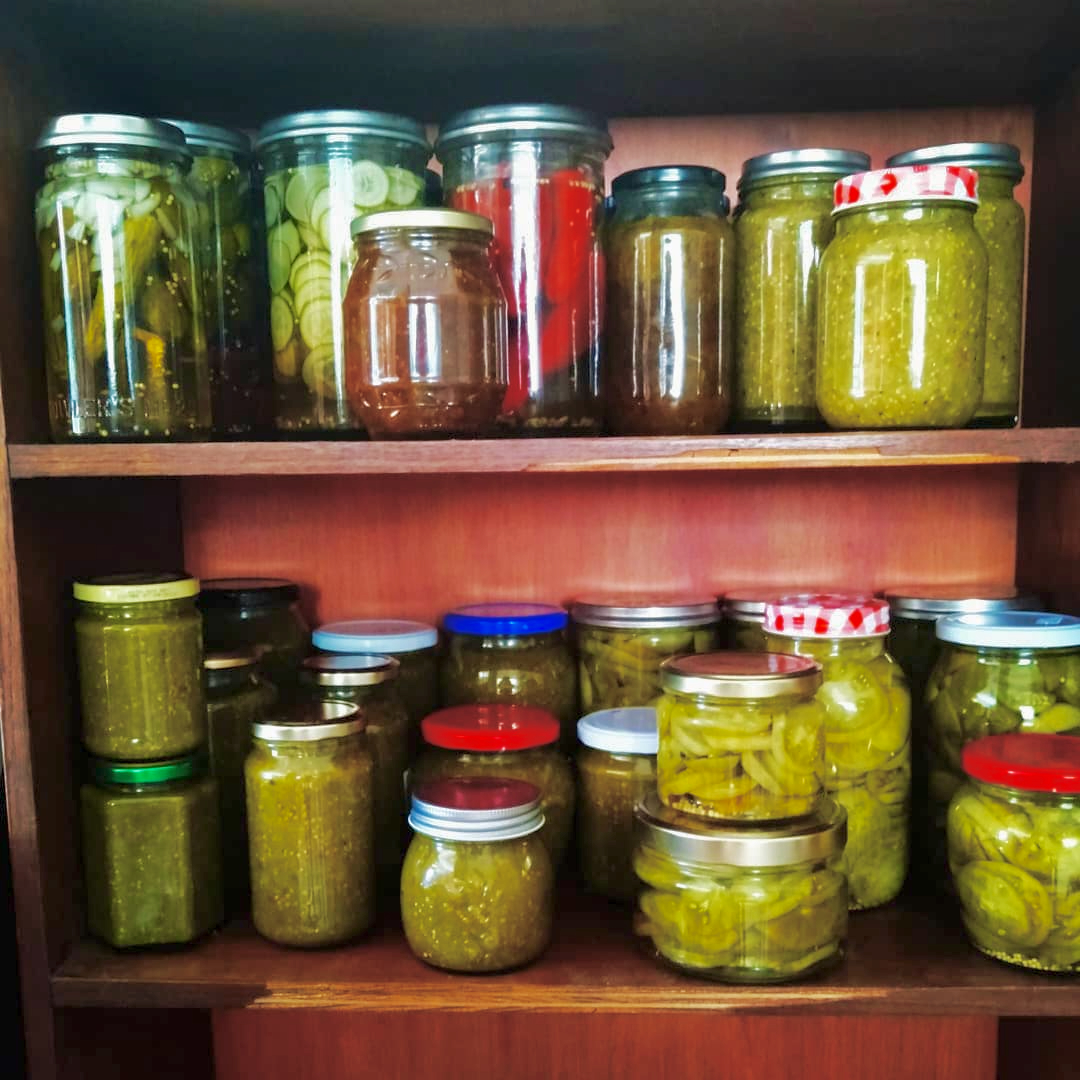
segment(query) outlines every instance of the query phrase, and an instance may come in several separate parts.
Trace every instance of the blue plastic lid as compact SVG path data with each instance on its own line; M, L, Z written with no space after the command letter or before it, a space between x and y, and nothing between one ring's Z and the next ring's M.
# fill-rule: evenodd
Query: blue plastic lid
M434 647L439 637L436 628L426 623L403 620L383 619L359 619L334 622L322 625L313 632L312 640L314 647L328 652L352 654L388 654L407 653Z
M557 631L567 627L569 617L567 611L557 606L534 603L504 602L467 605L448 612L444 617L444 626L448 631L475 636L518 636Z
M935 623L936 636L940 641L963 645L1010 649L1033 648L1080 648L1080 618L1056 613L1021 611L1000 612L946 616Z

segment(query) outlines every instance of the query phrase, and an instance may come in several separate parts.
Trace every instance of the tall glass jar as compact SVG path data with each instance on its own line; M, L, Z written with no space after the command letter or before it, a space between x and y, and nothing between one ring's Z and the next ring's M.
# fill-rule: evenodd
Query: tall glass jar
M604 245L607 264L607 318L602 385L607 429L615 435L667 435L714 434L724 427L731 411L732 317L735 300L735 241L723 207L725 175L714 169L697 166L662 166L634 170L616 177L612 184L613 207L604 224Z
M848 837L843 859L852 909L874 908L893 900L901 890L908 870L911 781L911 700L903 670L884 649L890 624L888 603L878 598L835 594L797 594L767 603L764 621L769 652L788 653L817 660L823 667L823 682L815 697L825 710L825 782L828 793L847 811Z
M178 128L152 120L106 113L60 116L47 123L36 144L44 163L44 180L35 202L36 233L42 285L47 383L51 431L55 440L162 440L205 437L211 426L210 386L196 207L185 178L193 159Z
M357 258L345 300L346 386L349 402L373 439L478 437L493 434L507 390L506 301L494 266L491 221L474 214L451 210L427 209L379 213L358 218L352 225Z
M887 166L953 164L975 169L979 177L979 208L975 215L975 227L986 247L989 265L987 304L985 374L982 397L974 421L977 426L1011 427L1018 422L1021 372L1025 222L1024 212L1013 192L1025 173L1017 146L1003 143L963 143L917 149L893 156L886 161Z
M721 598L721 610L723 621L724 648L760 653L767 650L763 628L766 600L789 590L781 589L748 589L726 591Z
M355 217L381 210L404 209L423 206L424 171L431 152L422 124L407 118L382 113L347 110L323 110L285 115L262 126L255 147L263 177L270 294L269 316L273 350L277 428L290 433L355 435L363 425L350 406L346 392L345 335L342 307L355 257L350 228Z
M856 151L816 148L778 151L747 159L739 182L740 206L734 229L737 252L737 302L735 318L735 422L742 430L810 430L821 425L815 398L815 379L819 264L834 231L832 216L834 182L843 176L870 169L870 156Z
M982 397L987 309L987 255L973 222L978 203L976 173L958 166L942 166L923 171L912 167L857 174L836 183L836 234L824 254L820 268L816 398L821 414L832 428L875 428L962 427L973 418Z
M509 322L509 389L502 407L524 435L598 433L601 420L599 386L604 280L598 226L604 186L603 167L612 145L604 121L577 109L548 105L508 105L469 110L453 117L441 127L435 151L443 166L445 200L454 208L480 214L494 222L497 267L507 301Z

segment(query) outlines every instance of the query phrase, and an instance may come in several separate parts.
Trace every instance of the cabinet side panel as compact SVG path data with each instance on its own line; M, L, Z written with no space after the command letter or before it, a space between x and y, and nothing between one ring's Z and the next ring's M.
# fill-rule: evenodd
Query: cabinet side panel
M1080 465L1028 465L1022 467L1018 520L1019 528L1017 582L1042 594L1052 608L1080 615Z

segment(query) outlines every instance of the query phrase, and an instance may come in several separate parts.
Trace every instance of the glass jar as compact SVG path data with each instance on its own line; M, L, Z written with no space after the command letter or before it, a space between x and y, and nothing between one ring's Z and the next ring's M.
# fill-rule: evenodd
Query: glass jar
M300 674L300 682L308 699L318 701L342 701L358 707L364 720L364 732L373 761L372 791L376 866L384 883L392 880L396 890L406 838L406 775L409 765L409 719L397 691L399 666L397 660L387 656L335 655L307 657Z
M640 801L656 789L657 722L655 709L646 707L604 709L590 714L578 721L579 748L576 759L578 783L577 814L578 851L581 873L587 890L616 901L631 902L637 894L637 884L633 869L634 831L634 809Z
M949 805L947 825L949 865L968 937L975 948L1000 961L1039 970L1075 973L1080 967L1080 770L1080 743L1073 737L1048 734L989 735L965 746L961 760L969 781L959 788Z
M415 833L406 857L401 880L401 914L406 938L416 957L437 968L466 973L496 972L520 967L538 958L550 941L553 917L553 872L548 854L538 835L544 820L535 786L519 780L474 777L433 781L415 790L409 822Z
M277 428L285 432L355 435L363 426L350 407L346 390L345 337L342 307L355 259L350 229L355 217L381 210L404 209L423 206L424 173L430 152L423 125L410 119L382 113L347 110L322 110L285 115L264 125L257 136L256 151L263 177L270 294L270 329L273 349Z
M413 768L410 779L413 787L433 780L465 776L498 777L523 780L535 785L541 793L541 807L545 819L541 837L550 854L552 863L558 869L567 850L573 825L575 789L570 763L558 748L559 733L556 718L542 709L512 705L475 705L441 709L423 720L422 733L427 746Z
M89 932L116 948L189 943L216 927L223 919L222 876L217 787L213 780L200 774L193 755L166 761L128 765L91 758L89 762L89 781L81 787L82 854Z
M742 430L811 430L822 426L815 399L815 378L819 264L835 229L831 215L834 183L843 176L871 168L869 155L855 151L813 148L773 152L747 159L739 183L740 209L734 229L738 267L735 324L735 421Z
M721 596L721 611L723 622L723 644L725 648L739 651L758 652L767 651L763 625L766 600L787 590L747 589L727 591Z
M962 143L913 150L888 158L887 166L953 164L977 170L979 181L979 205L974 222L988 254L988 271L985 370L982 397L974 419L977 426L1010 427L1018 422L1022 345L1024 259L1026 230L1024 212L1013 191L1025 174L1018 148L1007 143Z
M660 695L660 663L679 654L713 652L718 646L719 610L714 600L700 596L639 595L618 597L594 597L574 602L571 610L577 645L581 713L628 706L655 705Z
M259 934L279 944L312 947L342 944L369 929L375 914L375 886L372 760L363 735L364 723L357 707L337 702L297 706L281 717L253 726L253 747L245 765L253 920Z
M77 609L74 625L80 688L83 745L94 755L118 761L146 761L183 755L200 748L206 742L207 726L202 677L203 656L201 619L195 605L200 583L185 574L128 574L95 578L73 583Z
M198 604L203 614L205 647L212 650L254 649L259 657L261 673L285 695L294 688L300 665L309 652L309 629L299 607L299 585L288 580L273 578L220 578L203 581Z
M232 917L245 913L250 905L250 890L244 768L252 743L252 724L266 719L277 700L277 690L258 676L258 659L253 651L238 650L230 652L211 652L204 657L204 671L208 734L209 771L216 781L219 801L226 915Z
M259 283L252 231L255 207L251 187L251 142L245 134L226 128L183 120L166 121L181 130L194 160L188 179L195 201L202 243L200 262L204 277L204 311L209 364L213 433L225 437L246 437L265 433L272 423L271 367L265 347L265 319L257 289Z
M469 110L455 116L440 129L435 152L442 163L445 198L449 206L485 216L494 223L496 265L508 305L509 329L509 389L502 407L522 433L534 435L600 432L599 383L604 281L598 226L604 186L603 167L612 145L605 122L581 110L552 105L509 105Z
M732 328L735 288L734 238L722 204L726 177L715 169L696 166L664 166L630 170L612 182L614 205L604 225L604 245L607 264L607 318L602 387L608 432L617 435L675 435L714 434L723 428L731 412Z
M824 749L824 710L813 696L821 681L821 668L815 661L757 653L719 652L671 659L661 666L663 694L657 707L659 735L658 790L661 800L674 809L709 818L766 822L812 814L823 797Z
M562 608L532 603L492 603L468 605L453 610L443 618L448 641L440 672L441 698L444 705L504 702L540 707L554 714L561 724L563 748L573 749L578 702L576 665L566 638L568 615Z
M821 414L832 428L962 427L972 419L982 396L987 298L987 256L975 226L977 176L972 170L944 165L924 172L909 168L857 174L836 183L836 234L825 252L820 268L816 398Z
M891 901L900 892L908 870L911 785L911 703L904 672L884 648L890 624L888 603L873 597L835 594L797 594L767 603L764 622L769 652L793 654L820 662L824 678L815 698L825 711L825 785L828 792L847 812L848 834L842 863L848 882L850 903L853 909L873 908Z
M450 210L427 209L380 213L358 218L352 226L357 258L345 300L346 386L349 402L373 439L478 437L493 434L507 389L506 303L494 265L491 221L474 214Z
M48 122L36 144L43 157L45 178L35 202L36 233L42 285L47 386L51 430L54 440L165 440L205 437L212 422L196 207L185 179L192 160L179 129L153 120L105 114L59 116Z
M839 858L845 842L845 812L827 800L814 815L785 825L723 826L671 810L651 794L636 811L640 836L633 867L643 886L639 896L634 932L650 938L659 958L685 973L726 982L771 983L799 979L837 963L844 954L848 917L847 887Z

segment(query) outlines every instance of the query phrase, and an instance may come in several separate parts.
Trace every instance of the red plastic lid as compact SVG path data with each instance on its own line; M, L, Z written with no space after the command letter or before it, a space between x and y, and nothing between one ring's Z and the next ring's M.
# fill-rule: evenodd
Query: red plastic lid
M766 631L794 637L864 637L885 635L889 630L889 606L885 600L866 595L823 593L789 595L766 603L764 625Z
M1037 733L1014 733L981 737L963 748L961 765L971 778L987 783L1021 790L1080 795L1080 739L1074 736Z
M505 704L470 704L438 710L423 719L421 725L424 740L430 745L447 749L486 752L529 749L555 743L560 737L560 722L549 711L536 707Z
M903 166L853 174L837 181L834 187L834 210L839 211L853 208L910 201L941 200L967 203L977 206L978 174L973 170L963 166L947 164Z
M535 785L521 780L486 777L436 779L420 785L413 792L414 799L429 806L462 811L493 811L517 808L534 804L540 798L541 792Z

